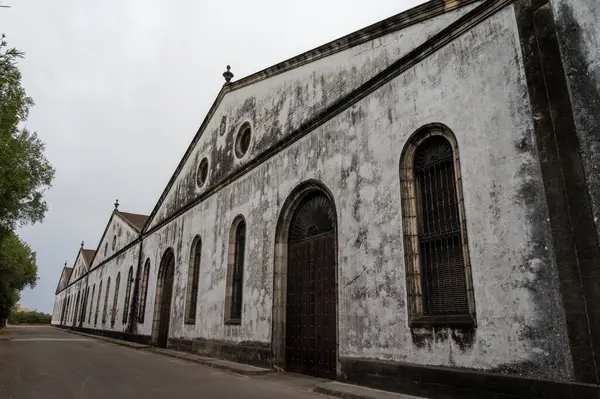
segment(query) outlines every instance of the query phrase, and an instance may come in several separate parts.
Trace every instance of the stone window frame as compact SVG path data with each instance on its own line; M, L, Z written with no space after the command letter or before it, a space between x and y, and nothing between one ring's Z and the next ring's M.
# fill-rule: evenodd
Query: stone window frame
M200 277L199 279L201 265L202 241L200 235L196 235L193 240L191 246L189 263L188 268L188 273L185 310L185 324L195 324L196 318L198 296Z
M99 309L101 300L102 284L102 279L99 284L99 289L97 298L96 309L95 313L94 326L97 326L99 314Z
M124 301L123 313L122 318L122 322L124 325L127 323L129 316L129 311L131 296L131 290L134 279L133 278L133 264L129 269L127 280L126 291Z
M77 294L75 302L75 305L73 309L72 321L72 325L75 326L77 322L77 318L79 310L81 295L81 291L78 291Z
M146 263L145 261L144 268L142 278L142 283L140 293L140 298L138 310L138 323L143 324L145 319L146 307L148 286L149 282L150 262L150 258L147 258Z
M199 188L204 187L207 183L209 179L210 168L210 164L207 157L203 157L198 165L196 173L196 183Z
M273 365L285 370L286 364L285 352L287 323L287 283L289 232L293 217L298 207L306 197L316 192L323 194L330 200L335 211L335 250L336 256L335 260L336 298L336 360L339 368L340 345L340 316L339 265L338 252L339 244L338 239L339 217L334 196L329 188L321 181L314 179L310 179L299 184L291 190L280 210L275 234L273 284L272 338Z
M120 282L120 278L121 276L119 271L115 280L115 289L113 297L113 303L111 317L111 326L114 327L116 321L117 307Z
M226 325L241 325L243 311L244 269L247 257L246 258L247 246L247 232L248 232L246 220L241 214L235 217L230 229L228 245L226 292L225 302L224 323ZM244 239L244 248L243 261L241 267L241 284L239 298L240 313L239 318L232 318L233 302L233 279L234 269L236 265L237 254L236 250L237 240L237 230L243 224L245 228Z
M108 277L105 294L104 306L103 307L101 323L104 325L106 324L106 320L108 307L108 299L110 291L110 284L111 280L110 277Z
M424 328L437 326L444 327L473 328L477 327L475 301L467 233L458 143L454 134L447 126L439 123L431 123L420 128L412 134L405 145L400 158L400 175L402 224L408 317L409 328ZM455 188L458 202L462 247L469 314L461 315L426 315L423 304L422 292L421 267L419 251L417 204L415 178L413 167L416 151L423 142L432 136L442 136L450 143L453 152L455 179Z
M91 298L89 311L88 318L88 324L91 324L91 319L93 311L93 301L95 294L95 285L94 283Z
M235 156L239 159L244 158L249 151L252 141L253 136L252 131L253 130L250 122L247 121L242 124L237 133L234 142L234 150ZM244 150L242 147L242 140L243 136L247 131L250 137L248 143L248 147Z
M83 307L79 325L81 327L85 322L89 300L90 293L89 290L89 286L86 286L85 292L84 307Z

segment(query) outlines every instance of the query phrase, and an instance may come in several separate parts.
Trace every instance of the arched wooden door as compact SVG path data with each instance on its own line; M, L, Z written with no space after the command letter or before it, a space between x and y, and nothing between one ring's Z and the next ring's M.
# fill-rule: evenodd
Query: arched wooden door
M287 370L327 378L335 378L337 353L336 324L336 299L337 295L336 272L336 220L334 206L327 196L320 192L313 192L305 197L297 207L292 217L288 238L288 260L286 314L286 349L285 354Z
M158 326L157 346L160 347L166 348L167 344L170 319L172 294L174 275L174 257L173 253L170 249L163 257L162 264L162 286L160 294L161 295L159 315Z

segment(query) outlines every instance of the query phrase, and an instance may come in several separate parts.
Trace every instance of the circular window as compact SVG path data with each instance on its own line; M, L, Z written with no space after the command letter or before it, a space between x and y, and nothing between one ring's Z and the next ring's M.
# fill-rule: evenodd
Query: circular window
M245 155L248 150L250 144L251 138L251 126L247 123L242 126L242 127L238 133L235 144L235 151L237 158L241 158Z
M198 168L197 175L197 183L199 187L202 187L205 183L207 179L208 175L208 162L207 158L203 158Z
M112 245L112 250L115 250L116 244L116 234L113 238Z

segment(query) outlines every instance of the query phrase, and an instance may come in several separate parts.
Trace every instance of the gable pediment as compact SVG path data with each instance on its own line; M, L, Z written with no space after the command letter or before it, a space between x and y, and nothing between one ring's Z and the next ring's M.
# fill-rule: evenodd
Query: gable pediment
M92 267L93 269L110 257L134 241L139 238L141 227L145 221L146 215L119 212L116 208L111 215L97 249L93 258Z
M145 229L152 229L207 191L253 162L268 154L290 135L359 87L481 3L480 0L460 0L450 3L433 1L368 27L233 83L226 84L222 89L151 214ZM237 135L245 124L250 124L252 134L247 153L240 158L235 153ZM206 182L198 185L198 170L203 159L207 159L209 165Z

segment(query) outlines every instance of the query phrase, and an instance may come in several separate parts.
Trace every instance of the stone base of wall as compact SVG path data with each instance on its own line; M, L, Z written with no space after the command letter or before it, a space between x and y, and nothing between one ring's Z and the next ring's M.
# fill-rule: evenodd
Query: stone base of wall
M467 399L484 398L508 399L525 398L562 399L568 398L595 399L600 398L600 386L589 384L564 382L535 379L490 372L480 372L468 370L442 367L428 366L355 358L343 358L339 358L340 370L338 379L345 382L367 386L373 388L402 393L444 399L449 399L458 397Z
M190 340L178 338L169 338L167 344L167 348L174 350L241 363L247 364L259 367L268 368L272 368L272 362L271 347L270 343L254 342L244 342L237 344L231 342L201 339ZM123 332L93 329L60 325L53 325L56 327L96 335L148 345L152 345L151 336L140 335Z
M272 352L270 343L256 342L244 342L237 344L229 342L200 339L191 340L174 338L169 338L167 346L169 349L173 349L203 356L213 357L240 363L266 368L272 368Z
M125 332L102 330L88 328L68 326L62 325L53 325L54 327L58 327L64 329L82 332L84 333L108 337L109 338L117 339L147 345L151 345L151 337L143 335L133 334Z

